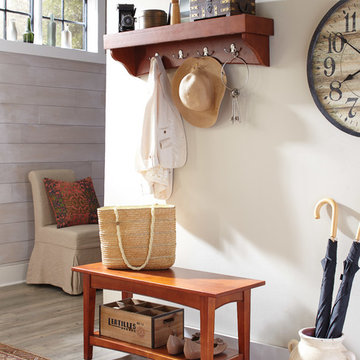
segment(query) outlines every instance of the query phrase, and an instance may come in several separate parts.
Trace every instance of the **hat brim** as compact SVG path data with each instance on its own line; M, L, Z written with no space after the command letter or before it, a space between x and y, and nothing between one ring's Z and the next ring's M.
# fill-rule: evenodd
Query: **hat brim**
M177 70L174 75L172 82L172 93L173 101L183 118L191 124L198 127L204 128L208 128L214 125L217 120L220 107L225 91L226 76L225 74L221 75L222 67L220 63L215 59L211 57L202 57L200 58L192 58L186 59L182 65ZM206 72L206 76L210 79L214 87L214 99L213 106L211 109L204 111L195 111L188 108L183 104L179 96L179 88L181 80L188 74L197 67Z

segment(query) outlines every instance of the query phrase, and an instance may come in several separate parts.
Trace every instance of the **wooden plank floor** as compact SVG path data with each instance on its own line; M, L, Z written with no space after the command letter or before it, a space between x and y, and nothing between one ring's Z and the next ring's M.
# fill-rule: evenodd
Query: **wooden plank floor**
M51 360L83 360L82 313L82 296L70 296L58 288L45 285L36 285L18 284L0 288L0 342L9 345L38 354ZM144 358L102 348L94 347L94 360L143 360ZM102 304L102 294L99 290L97 294L97 304ZM95 329L98 329L98 311L96 311L96 318Z

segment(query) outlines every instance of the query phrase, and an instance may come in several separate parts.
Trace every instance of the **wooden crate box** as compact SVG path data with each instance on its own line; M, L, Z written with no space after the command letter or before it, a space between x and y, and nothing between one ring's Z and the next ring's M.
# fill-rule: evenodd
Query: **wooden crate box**
M209 18L215 17L236 15L244 13L249 14L255 15L255 0L190 0L190 20L193 21Z
M183 309L170 306L166 306L150 302L130 298L106 304L100 305L100 335L109 337L150 348L157 348L165 345L170 334L175 334L183 338L184 332L184 311Z

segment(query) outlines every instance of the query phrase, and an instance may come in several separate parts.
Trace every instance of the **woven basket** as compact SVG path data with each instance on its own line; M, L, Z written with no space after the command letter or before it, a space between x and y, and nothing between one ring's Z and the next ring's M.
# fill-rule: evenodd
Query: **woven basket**
M112 269L130 269L135 270L148 269L166 269L172 266L175 261L176 239L176 229L175 206L171 205L150 205L148 206L132 206L102 207L98 209L99 228L102 256L102 261L105 267Z

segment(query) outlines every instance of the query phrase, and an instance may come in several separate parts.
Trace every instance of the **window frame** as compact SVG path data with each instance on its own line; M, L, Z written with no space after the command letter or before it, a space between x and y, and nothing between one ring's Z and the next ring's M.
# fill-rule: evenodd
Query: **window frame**
M35 32L35 40L33 44L27 43L20 41L11 41L0 38L0 52L10 53L20 55L29 55L68 60L74 61L87 62L97 64L106 64L107 55L103 43L103 36L106 31L106 26L105 22L106 18L106 4L104 0L87 0L88 8L87 6L88 27L87 32L88 36L87 43L87 51L76 49L72 49L43 45L41 39L37 38ZM34 16L36 20L39 3L39 0L34 0ZM37 30L35 26L35 31Z
M54 20L61 23L61 29L64 30L66 22L68 24L72 24L81 25L83 28L83 48L77 50L81 50L86 51L88 50L88 15L87 17L88 1L86 0L82 0L83 4L83 21L81 22L69 20L65 19L65 0L61 0L61 18L58 18L54 17ZM40 19L45 19L50 20L50 18L51 17L42 15ZM35 0L29 0L32 2Z
M29 0L29 13L15 10L8 9L7 6L7 1L9 0L4 0L4 7L0 7L0 15L2 12L4 17L3 32L4 40L7 40L7 22L8 14L18 14L28 16L30 15L32 27L34 24L33 25L34 13L34 0Z
M54 18L54 20L61 23L61 29L64 30L66 24L74 24L82 26L83 30L83 48L78 50L88 51L88 16L87 12L88 8L88 0L82 0L83 6L82 5L83 12L82 16L83 20L82 22L77 21L69 20L65 18L65 0L61 0L61 18ZM4 40L7 40L7 24L8 14L18 14L30 17L31 19L31 24L33 29L35 28L34 17L34 0L29 0L29 12L26 12L8 9L7 6L7 0L3 0L4 2L4 7L0 7L0 14L2 14L4 18L3 31L3 36ZM50 20L50 16L45 16L42 14L37 21L45 19Z

